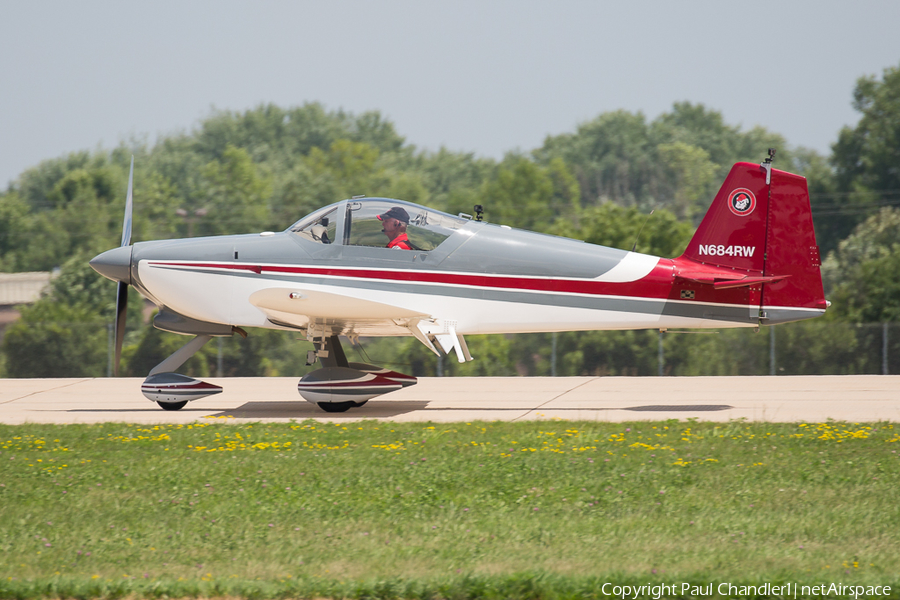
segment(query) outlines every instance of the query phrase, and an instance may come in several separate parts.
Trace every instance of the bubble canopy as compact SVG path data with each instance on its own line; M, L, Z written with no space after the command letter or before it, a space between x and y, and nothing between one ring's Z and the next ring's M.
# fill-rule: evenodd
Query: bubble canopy
M351 246L385 247L388 241L383 231L383 223L378 216L398 217L401 222L407 217L406 233L413 250L429 251L435 248L466 223L465 219L408 202L384 198L363 198L346 200L317 210L294 223L288 231L312 241L324 244L339 244Z

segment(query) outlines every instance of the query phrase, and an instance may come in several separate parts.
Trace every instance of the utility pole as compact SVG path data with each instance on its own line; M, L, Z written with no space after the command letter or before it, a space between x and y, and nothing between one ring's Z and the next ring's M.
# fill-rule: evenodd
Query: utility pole
M770 346L769 350L770 356L770 376L776 375L776 364L775 341L776 337L775 330L775 326L770 326Z
M552 332L551 355L551 376L556 378L557 374L557 369L556 365L557 361L557 332Z
M113 377L113 366L114 344L114 330L113 323L107 323L108 337L108 354L107 377Z
M660 329L658 333L658 376L662 377L664 374L664 368L665 364L664 357L664 351L663 342L664 330Z

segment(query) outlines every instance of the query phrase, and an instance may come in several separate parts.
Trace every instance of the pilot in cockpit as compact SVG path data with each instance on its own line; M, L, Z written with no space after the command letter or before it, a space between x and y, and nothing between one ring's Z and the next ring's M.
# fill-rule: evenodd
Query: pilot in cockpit
M407 237L406 231L409 221L409 215L405 209L395 206L383 214L377 216L378 220L382 221L383 225L382 231L390 239L386 248L397 248L407 250L412 250L413 248Z

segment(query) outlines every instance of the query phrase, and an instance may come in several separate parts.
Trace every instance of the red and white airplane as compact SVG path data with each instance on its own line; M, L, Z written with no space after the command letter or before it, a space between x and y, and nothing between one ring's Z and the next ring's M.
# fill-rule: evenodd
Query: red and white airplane
M173 372L212 337L244 334L245 326L299 331L317 347L308 358L325 366L304 376L297 387L303 397L329 412L344 411L377 396L415 383L415 378L371 365L347 362L338 337L413 335L434 354L454 353L460 362L471 360L464 335L627 329L759 327L821 316L827 309L805 178L772 168L772 151L763 164L739 163L733 166L683 255L668 259L510 228L393 199L356 197L327 206L301 219L284 232L130 243L132 182L130 175L122 246L96 256L90 263L99 273L119 283L116 347L117 365L124 331L125 299L130 284L160 308L153 325L163 330L196 337L151 371L141 390L165 409L178 410L189 401L222 391L220 387Z

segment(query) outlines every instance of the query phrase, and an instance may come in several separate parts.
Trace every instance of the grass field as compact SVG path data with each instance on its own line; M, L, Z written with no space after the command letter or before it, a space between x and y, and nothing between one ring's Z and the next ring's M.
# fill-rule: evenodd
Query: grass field
M191 425L29 425L0 427L0 597L188 596L503 597L600 597L603 582L715 582L891 585L894 598L900 584L900 427L892 424L789 424L642 422L619 424L568 422L409 424L374 422L343 423L237 424L214 420Z

